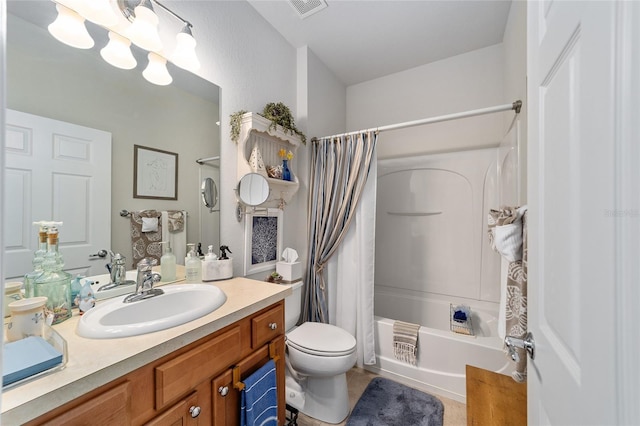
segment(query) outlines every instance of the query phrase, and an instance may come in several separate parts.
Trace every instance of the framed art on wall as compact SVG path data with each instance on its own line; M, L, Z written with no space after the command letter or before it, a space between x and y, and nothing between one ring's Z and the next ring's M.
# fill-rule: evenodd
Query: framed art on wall
M280 255L282 248L283 222L283 212L279 209L268 209L263 212L256 212L247 214L245 218L245 261L244 274L247 275L272 269L274 269Z
M139 198L154 199L177 200L178 174L178 154L153 148L134 145L134 177L133 198Z

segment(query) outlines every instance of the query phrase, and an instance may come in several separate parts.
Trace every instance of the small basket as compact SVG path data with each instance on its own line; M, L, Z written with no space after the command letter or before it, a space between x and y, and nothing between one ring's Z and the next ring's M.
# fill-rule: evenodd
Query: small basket
M450 303L450 327L451 331L461 334L473 336L475 335L473 329L471 315L471 310L468 306L464 305L459 305L455 307ZM454 316L456 311L460 310L461 307L466 313L466 320L462 321L463 320L455 319Z

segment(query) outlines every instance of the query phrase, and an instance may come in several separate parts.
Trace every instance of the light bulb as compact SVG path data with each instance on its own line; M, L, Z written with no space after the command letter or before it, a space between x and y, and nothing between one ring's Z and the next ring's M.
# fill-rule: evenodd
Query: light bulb
M172 82L172 78L168 71L166 67L166 59L151 51L148 55L149 62L148 65L142 73L145 79L150 82L157 85L167 85Z
M88 49L94 46L94 41L89 34L84 23L84 18L74 11L60 4L56 4L56 8L58 12L57 18L48 27L48 31L58 40L73 47L84 49Z
M149 0L145 0L134 9L135 18L127 33L128 38L136 45L148 51L158 52L162 50L162 43L159 36L157 28L158 24L158 18L153 9Z
M110 64L118 68L125 69L133 69L138 64L130 49L131 41L116 33L110 31L108 34L109 38L109 42L105 47L101 49L100 53L103 59Z
M176 48L171 59L174 64L184 69L191 71L197 71L200 67L200 63L195 52L196 41L191 32L189 24L186 24L182 30L176 36L177 41Z
M113 27L118 21L118 17L115 13L110 0L86 0L82 2L81 10L76 10L88 20L104 27Z

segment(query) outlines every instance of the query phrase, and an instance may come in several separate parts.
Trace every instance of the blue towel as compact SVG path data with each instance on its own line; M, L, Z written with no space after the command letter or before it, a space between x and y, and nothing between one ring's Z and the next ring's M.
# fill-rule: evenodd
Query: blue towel
M270 360L249 377L244 380L245 387L241 392L241 426L277 425L277 404L276 371L275 362Z

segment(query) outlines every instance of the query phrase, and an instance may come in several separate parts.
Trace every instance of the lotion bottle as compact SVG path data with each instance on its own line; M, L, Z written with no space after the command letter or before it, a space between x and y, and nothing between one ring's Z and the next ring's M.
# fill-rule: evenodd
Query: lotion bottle
M176 281L176 258L172 251L171 247L170 242L160 242L165 247L165 251L160 260L161 268L161 280L165 282Z
M202 281L213 281L219 279L216 272L217 266L217 255L213 251L213 245L208 245L208 252L205 256L205 259L202 264Z
M186 271L185 282L188 283L198 283L202 282L202 262L198 256L195 250L195 244L186 244L189 248L185 264L185 273Z

